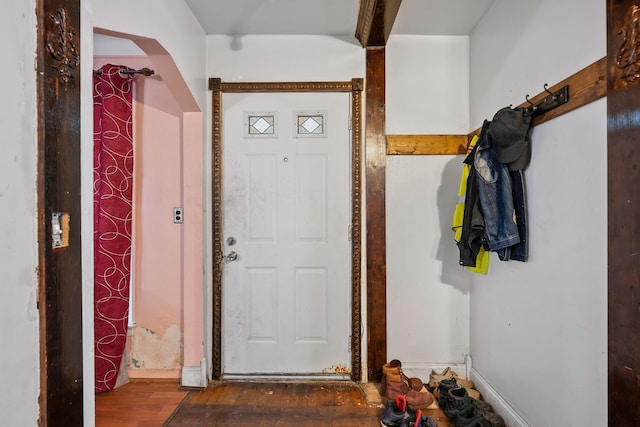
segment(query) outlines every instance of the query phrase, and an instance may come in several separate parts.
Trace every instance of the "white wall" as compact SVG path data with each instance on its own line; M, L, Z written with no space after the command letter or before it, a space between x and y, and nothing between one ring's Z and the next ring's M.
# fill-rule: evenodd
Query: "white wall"
M245 36L207 36L207 76L218 77L227 82L264 81L284 82L289 81L349 81L353 78L359 77L364 78L365 70L365 53L353 37L340 38L329 36L297 35L249 35Z
M391 35L386 48L386 134L467 134L469 129L469 38L465 36L425 36Z
M206 100L206 83L203 53L205 46L204 31L201 27L184 1L159 2L152 0L125 1L121 0L107 1L92 1L83 3L83 7L87 12L87 18L91 20L84 23L83 31L92 33L92 27L143 37L156 40L171 55L202 111ZM150 55L155 52L145 52Z
M39 382L39 346L36 277L37 254L36 187L36 153L37 139L35 70L36 30L35 0L18 2L10 2L5 5L5 22L0 29L0 45L5 57L5 64L12 64L3 70L0 82L0 91L7 102L0 103L0 128L3 132L3 154L0 158L0 170L2 174L0 185L0 230L4 242L0 247L0 264L2 291L3 296L0 300L0 334L5 345L0 354L0 366L2 370L2 383L0 387L0 410L3 425L32 426L37 425Z
M526 170L530 257L526 263L501 262L493 253L488 277L473 276L471 287L471 353L473 357L473 376L485 396L497 403L513 425L528 423L532 426L607 426L607 291L606 100L600 100L533 129L531 166ZM534 2L497 0L471 35L471 127L479 127L484 118L490 119L496 110L506 105L522 103L526 94L540 93L544 83L554 84L606 55L606 3L600 0L545 0Z
M430 369L451 366L465 374L463 364L469 347L469 276L458 264L458 254L451 229L453 209L456 203L462 163L462 156L445 155L441 156L388 156L386 180L387 304L387 359L400 359L406 372L428 382ZM390 36L386 51L386 134L466 134L469 130L468 99L469 63L469 38L464 36L399 36Z

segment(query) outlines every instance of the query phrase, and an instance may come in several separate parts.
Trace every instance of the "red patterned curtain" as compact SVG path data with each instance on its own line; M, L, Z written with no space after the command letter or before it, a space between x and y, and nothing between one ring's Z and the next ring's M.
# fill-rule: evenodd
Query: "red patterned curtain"
M126 67L107 64L94 77L94 258L95 358L95 392L112 391L116 382L125 347L128 324L132 223L133 144L132 133L132 75L118 73Z

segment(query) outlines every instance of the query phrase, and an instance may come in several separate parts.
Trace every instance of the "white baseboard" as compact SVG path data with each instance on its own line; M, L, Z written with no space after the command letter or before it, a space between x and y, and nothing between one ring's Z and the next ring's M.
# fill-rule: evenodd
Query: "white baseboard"
M201 361L199 366L184 366L182 369L181 382L181 386L185 387L194 388L200 388L205 389L207 386L206 364L206 360L203 358Z
M484 400L491 404L495 412L501 416L504 420L506 425L510 427L530 427L530 424L516 412L514 408L491 386L484 377L477 372L478 371L471 367L470 378L474 383L476 388L481 394Z
M361 366L361 382L364 383L368 383L368 365L366 361L362 361Z

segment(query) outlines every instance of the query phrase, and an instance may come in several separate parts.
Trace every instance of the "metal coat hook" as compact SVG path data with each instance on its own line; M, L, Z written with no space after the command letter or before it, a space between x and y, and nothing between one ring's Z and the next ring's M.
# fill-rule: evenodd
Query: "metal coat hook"
M551 101L555 102L559 98L555 94L548 90L548 85L546 82L543 86L545 92L552 96ZM548 103L548 98L547 96L544 100L544 103Z
M528 103L533 107L535 108L535 106L529 98L530 95L528 94L526 94L525 98Z
M538 108L529 98L529 94L526 94L525 98L527 103L528 102L531 106L532 107L527 107L526 109L529 114L533 114L537 109Z

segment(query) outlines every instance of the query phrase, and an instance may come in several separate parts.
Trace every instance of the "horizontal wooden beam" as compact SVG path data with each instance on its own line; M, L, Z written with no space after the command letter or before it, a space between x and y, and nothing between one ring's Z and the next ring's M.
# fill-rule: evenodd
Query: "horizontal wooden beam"
M606 78L607 74L607 58L604 57L549 88L551 93L567 85L569 86L569 93L568 102L554 109L541 114L533 119L532 126L536 126L574 110L606 96L607 92ZM480 133L481 127L466 135L387 135L387 155L429 155L462 154L466 153L466 147L473 136ZM540 102L547 96L547 92L543 91L529 99L534 104ZM525 101L519 106L528 107L529 103Z
M390 34L398 12L402 0L361 0L355 36L364 48L377 47L384 47Z
M425 155L464 154L470 141L469 135L387 135L387 155Z

